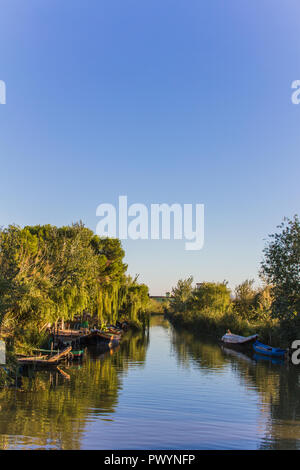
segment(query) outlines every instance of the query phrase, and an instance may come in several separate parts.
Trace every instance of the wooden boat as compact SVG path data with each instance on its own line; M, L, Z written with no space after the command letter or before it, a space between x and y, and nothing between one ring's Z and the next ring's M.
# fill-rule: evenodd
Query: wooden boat
M19 364L25 365L25 364L29 365L30 364L35 365L33 364L47 366L56 365L58 364L64 359L68 356L72 349L71 345L60 352L52 356L47 355L42 356L42 355L38 356L28 357L19 357L18 360Z
M99 340L105 341L109 341L113 339L120 339L123 332L109 331L104 331L95 329L84 332L83 331L69 330L60 330L55 336L55 343L60 342L66 343L67 342L71 342L75 340L78 340L83 343L89 342L90 339L95 338Z
M102 343L108 347L109 348L114 347L118 345L121 337L118 335L116 335L98 330L94 330L87 334L88 335L83 336L80 338L80 342L84 344L95 343Z
M221 340L224 344L232 346L241 346L248 345L252 343L257 340L258 335L257 334L250 336L246 337L238 335L232 334L231 332L227 332L221 339Z
M256 353L261 354L266 356L277 357L284 357L286 353L286 349L277 348L266 345L258 341L256 341L253 345L253 347Z

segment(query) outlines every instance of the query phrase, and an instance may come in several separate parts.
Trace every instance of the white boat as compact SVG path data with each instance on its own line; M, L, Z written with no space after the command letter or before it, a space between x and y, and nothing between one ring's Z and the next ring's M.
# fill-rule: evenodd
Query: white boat
M221 339L222 342L227 344L236 345L241 345L248 344L255 341L256 340L258 336L257 334L250 336L246 337L237 335L230 333L226 333Z

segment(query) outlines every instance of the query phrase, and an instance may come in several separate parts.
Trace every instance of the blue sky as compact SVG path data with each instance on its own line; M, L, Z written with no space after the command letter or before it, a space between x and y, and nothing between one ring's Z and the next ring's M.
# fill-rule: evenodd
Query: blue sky
M117 204L118 195L128 195L128 203L203 203L205 207L205 245L201 251L184 251L184 241L127 241L123 243L130 274L140 273L140 280L148 283L152 294L165 293L179 279L192 274L196 280L228 281L233 286L248 277L256 278L266 236L275 230L283 217L299 213L300 189L299 181L300 105L291 104L291 82L300 78L299 2L288 0L203 1L155 0L64 0L2 0L0 19L0 77L7 85L7 105L0 105L0 142L1 176L0 224L68 224L80 219L94 231L97 225L96 208L102 202Z

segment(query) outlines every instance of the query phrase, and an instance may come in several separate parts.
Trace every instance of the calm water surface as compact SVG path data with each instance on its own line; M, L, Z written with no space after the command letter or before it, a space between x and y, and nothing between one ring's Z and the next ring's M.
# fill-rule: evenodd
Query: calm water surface
M291 449L300 448L300 369L221 349L217 343L201 338L196 338L190 333L176 331L160 317L152 317L150 331L135 336L127 335L119 349L102 356L97 350L90 350L81 365L61 366L62 371L31 371L21 378L18 388L0 391L0 449L7 449L177 449Z

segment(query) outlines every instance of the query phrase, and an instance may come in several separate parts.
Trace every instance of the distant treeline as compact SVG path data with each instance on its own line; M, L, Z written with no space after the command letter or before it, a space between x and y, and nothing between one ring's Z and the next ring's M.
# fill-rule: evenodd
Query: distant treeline
M280 231L269 236L269 240L264 250L264 257L261 264L260 275L263 286L259 288L254 288L254 281L249 279L238 285L232 294L226 282L219 283L203 282L193 289L193 277L178 281L177 286L173 288L170 296L164 307L166 314L173 323L208 333L219 335L223 334L228 329L237 334L249 335L255 332L259 333L261 338L267 340L276 339L286 343L295 339L300 339L300 225L299 220L296 215L292 220L287 219L278 227Z
M86 311L101 324L105 322L115 323L120 317L139 325L144 320L149 307L148 286L139 283L126 274L127 266L123 261L124 252L118 239L100 238L81 223L76 223L71 226L57 227L52 225L19 227L10 226L1 230L0 235L0 328L15 334L22 332L25 336L29 331L42 331L46 324L55 322L61 319L70 320Z

